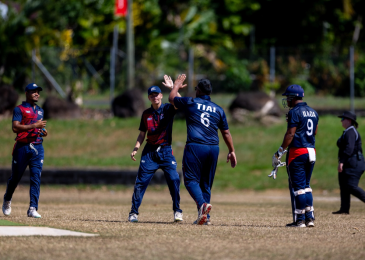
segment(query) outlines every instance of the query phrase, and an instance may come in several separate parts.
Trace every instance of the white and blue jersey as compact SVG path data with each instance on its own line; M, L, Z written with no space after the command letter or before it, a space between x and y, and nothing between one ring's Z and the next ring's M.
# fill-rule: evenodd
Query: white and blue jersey
M289 111L288 116L288 128L296 127L295 135L289 147L306 148L315 148L315 132L318 124L319 118L317 113L315 110L308 106L306 102L299 103L293 108Z
M182 111L186 115L187 135L187 144L191 143L207 145L219 145L218 129L223 130L229 130L228 126L226 116L222 108L211 101L210 97L208 95L204 95L196 98L186 97L174 97L174 103L175 107Z

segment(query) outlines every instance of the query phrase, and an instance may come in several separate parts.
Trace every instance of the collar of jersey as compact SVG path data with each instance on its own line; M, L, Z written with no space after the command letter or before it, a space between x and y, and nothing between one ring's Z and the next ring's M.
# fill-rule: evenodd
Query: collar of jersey
M151 108L153 112L155 112L159 114L161 113L165 104L163 102L160 107L159 107L156 111L153 107L151 103Z
M23 101L22 104L22 106L27 107L32 107L31 104L25 101ZM36 109L38 107L35 103Z
M298 106L305 106L308 104L305 102L301 102L297 104L296 103L295 107Z
M211 99L209 95L203 95L196 97L199 98L210 101Z

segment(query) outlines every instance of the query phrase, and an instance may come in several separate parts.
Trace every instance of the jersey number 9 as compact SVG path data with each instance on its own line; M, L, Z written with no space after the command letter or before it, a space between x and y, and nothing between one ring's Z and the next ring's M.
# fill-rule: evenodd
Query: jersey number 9
M314 125L312 120L310 119L308 119L307 123L307 127L308 131L306 131L307 135L310 136L313 134L313 127Z

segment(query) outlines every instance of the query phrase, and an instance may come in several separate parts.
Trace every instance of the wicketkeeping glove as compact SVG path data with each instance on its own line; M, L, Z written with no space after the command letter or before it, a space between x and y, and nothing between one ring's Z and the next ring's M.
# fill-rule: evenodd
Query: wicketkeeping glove
M272 170L270 175L267 176L269 177L273 177L274 181L276 179L278 168L286 165L286 163L284 162L280 162L280 161L279 159L279 164L276 165L273 170Z
M284 150L281 146L276 153L275 151L275 153L272 158L272 167L276 167L279 163L281 163L280 161L282 157L287 151L288 150Z

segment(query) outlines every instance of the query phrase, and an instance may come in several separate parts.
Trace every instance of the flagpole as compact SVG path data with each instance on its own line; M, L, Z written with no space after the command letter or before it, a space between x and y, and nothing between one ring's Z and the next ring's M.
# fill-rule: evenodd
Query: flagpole
M134 58L135 53L134 44L133 17L132 10L133 0L128 0L127 10L127 56L128 76L128 89L130 89L134 88L134 84L135 64L135 56Z

